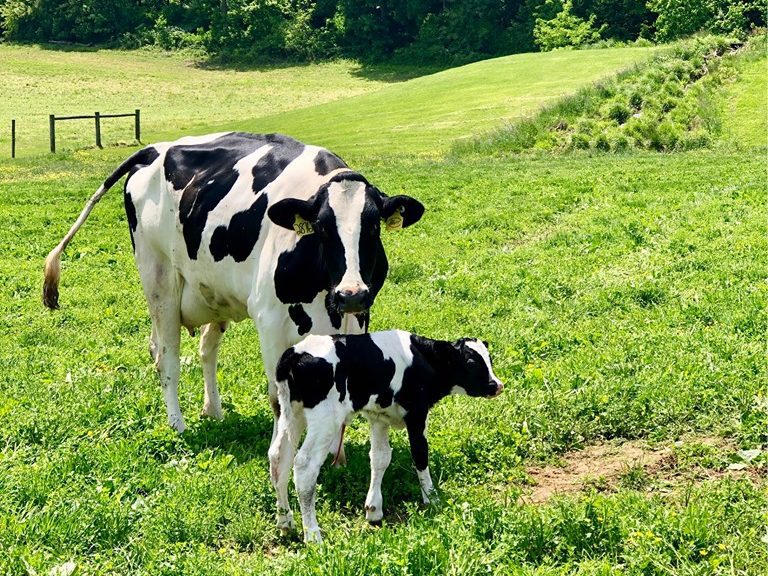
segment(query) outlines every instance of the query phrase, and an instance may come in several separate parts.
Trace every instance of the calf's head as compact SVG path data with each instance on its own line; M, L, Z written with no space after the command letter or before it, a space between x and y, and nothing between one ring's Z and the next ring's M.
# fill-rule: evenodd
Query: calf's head
M464 338L452 343L453 348L451 365L453 378L453 388L451 392L455 394L466 394L470 396L495 397L503 391L503 384L494 373L487 343L481 340Z
M290 198L279 201L269 208L268 216L276 224L302 235L317 234L321 254L328 274L328 287L332 304L340 313L358 313L367 311L371 306L386 277L388 264L380 236L382 223L388 229L404 228L418 221L424 213L424 206L413 198L403 195L387 197L358 174L349 172L336 175L325 184L308 200Z

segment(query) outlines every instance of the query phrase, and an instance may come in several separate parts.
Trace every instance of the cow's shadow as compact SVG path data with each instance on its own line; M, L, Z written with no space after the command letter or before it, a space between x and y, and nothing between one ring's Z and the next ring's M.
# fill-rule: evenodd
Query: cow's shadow
M271 412L267 413L261 412L246 416L230 410L226 412L225 417L221 420L202 418L197 422L192 423L182 435L183 442L190 451L196 454L207 450L216 449L235 457L236 461L241 463L256 459L263 460L266 464L268 451L272 433L273 423Z

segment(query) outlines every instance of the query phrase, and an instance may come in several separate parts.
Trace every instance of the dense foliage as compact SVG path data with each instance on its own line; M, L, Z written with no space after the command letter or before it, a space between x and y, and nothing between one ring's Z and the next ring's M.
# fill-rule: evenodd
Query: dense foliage
M0 32L9 41L111 43L129 47L156 45L165 49L192 47L218 57L243 60L314 60L342 55L367 59L395 58L410 62L453 64L505 54L583 45L600 40L632 41L641 37L666 41L702 30L739 35L753 26L764 26L768 0L335 0L0 0Z
M685 150L703 147L716 140L722 130L722 90L737 74L733 53L737 48L742 61L757 58L766 52L766 35L755 35L744 47L719 36L700 36L677 44L648 63L627 71L614 78L589 87L544 109L538 115L459 146L463 149L486 152L500 151L520 151L534 149L557 150L592 149L604 151L621 152L633 147L661 151Z

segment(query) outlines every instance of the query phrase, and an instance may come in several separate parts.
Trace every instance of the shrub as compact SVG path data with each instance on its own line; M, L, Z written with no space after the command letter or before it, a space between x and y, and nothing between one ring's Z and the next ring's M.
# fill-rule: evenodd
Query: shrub
M631 112L628 106L622 102L616 101L610 105L607 116L619 124L624 124L630 118Z
M595 18L594 14L586 21L573 14L573 5L572 0L563 0L561 10L553 18L548 20L537 18L534 27L534 38L537 45L544 51L549 51L557 48L576 47L599 41L601 32L605 29L605 25L598 29L594 28ZM545 5L556 5L560 0L546 0Z

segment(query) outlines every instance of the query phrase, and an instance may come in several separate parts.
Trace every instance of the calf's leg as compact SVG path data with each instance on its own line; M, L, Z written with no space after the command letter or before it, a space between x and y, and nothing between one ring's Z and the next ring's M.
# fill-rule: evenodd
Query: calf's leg
M344 421L344 416L338 410L334 410L331 400L324 400L315 407L305 411L307 430L306 437L294 460L294 481L300 504L305 542L321 542L322 538L316 517L315 500L316 485L319 472L328 452Z
M290 407L282 409L278 424L277 434L269 449L270 471L270 476L277 495L277 526L284 535L293 530L295 526L288 496L288 485L290 478L290 469L296 450L296 443L301 433L299 418L295 418Z
M426 423L426 414L421 415L412 413L409 413L405 418L412 456L420 484L423 502L427 505L434 490L428 466L428 443L425 435Z
M371 478L369 490L366 498L365 505L366 520L373 524L381 523L383 515L383 499L381 491L381 485L384 474L391 461L391 449L388 438L389 425L376 420L370 422L370 448Z
M202 327L199 350L205 386L204 401L201 415L217 419L222 419L222 412L221 401L217 385L217 356L222 336L227 324L215 322Z

